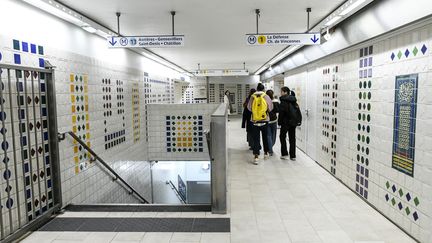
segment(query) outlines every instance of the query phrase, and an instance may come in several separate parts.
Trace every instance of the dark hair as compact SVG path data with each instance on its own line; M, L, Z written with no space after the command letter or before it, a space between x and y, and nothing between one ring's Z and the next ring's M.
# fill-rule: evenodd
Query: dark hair
M291 91L291 95L295 97L296 95L294 91Z
M250 90L248 97L249 97L255 93L256 91L257 90L253 88L251 89Z
M281 88L281 91L286 92L284 93L290 94L290 89L287 87L285 86Z
M269 97L272 101L274 98L274 94L273 90L267 90L266 93Z
M229 90L226 90L224 94L226 95L228 93L229 94L230 93Z
M257 91L264 91L265 88L263 84L261 83L260 82L257 86Z

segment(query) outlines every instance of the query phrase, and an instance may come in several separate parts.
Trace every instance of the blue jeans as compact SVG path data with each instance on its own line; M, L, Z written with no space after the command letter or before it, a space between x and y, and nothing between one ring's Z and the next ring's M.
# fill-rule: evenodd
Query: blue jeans
M268 142L269 152L272 153L273 153L273 146L274 146L276 141L277 127L277 123L269 123L268 126L268 133L267 131L268 138Z

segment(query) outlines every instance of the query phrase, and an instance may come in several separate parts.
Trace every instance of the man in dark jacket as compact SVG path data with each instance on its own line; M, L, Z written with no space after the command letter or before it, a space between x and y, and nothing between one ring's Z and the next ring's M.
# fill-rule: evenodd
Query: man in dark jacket
M291 160L295 161L296 157L296 140L295 131L298 124L298 118L297 118L294 110L297 105L297 101L296 96L290 95L290 91L288 87L282 87L281 92L278 123L281 127L280 131L281 153L281 159L286 160L288 159L288 154L286 140L286 136L288 132L290 148L289 149L289 155Z

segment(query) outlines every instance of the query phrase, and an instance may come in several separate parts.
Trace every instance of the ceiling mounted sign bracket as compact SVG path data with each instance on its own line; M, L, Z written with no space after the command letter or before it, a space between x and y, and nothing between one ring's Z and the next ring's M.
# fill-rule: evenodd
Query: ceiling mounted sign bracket
M310 18L311 8L307 8L306 10L307 14L307 32L309 32L310 28Z
M174 37L175 33L175 17L176 11L171 11L170 14L171 12L172 28L172 34Z
M259 23L260 13L260 9L255 9L256 17L256 34L259 34Z
M121 13L120 12L116 12L117 20L117 31L119 37L120 35L120 19Z
M243 69L246 70L246 64L247 63L243 62Z

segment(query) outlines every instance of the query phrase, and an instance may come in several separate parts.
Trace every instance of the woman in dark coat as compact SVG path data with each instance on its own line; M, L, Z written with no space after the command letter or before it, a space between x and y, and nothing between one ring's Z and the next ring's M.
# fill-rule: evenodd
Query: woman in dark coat
M246 128L247 136L247 141L249 145L250 148L248 149L252 150L253 146L252 132L251 134L252 128L251 117L252 113L247 109L247 105L249 102L251 95L255 93L256 91L255 89L251 89L247 98L246 99L244 105L243 103L244 111L243 109L242 124L242 128Z

